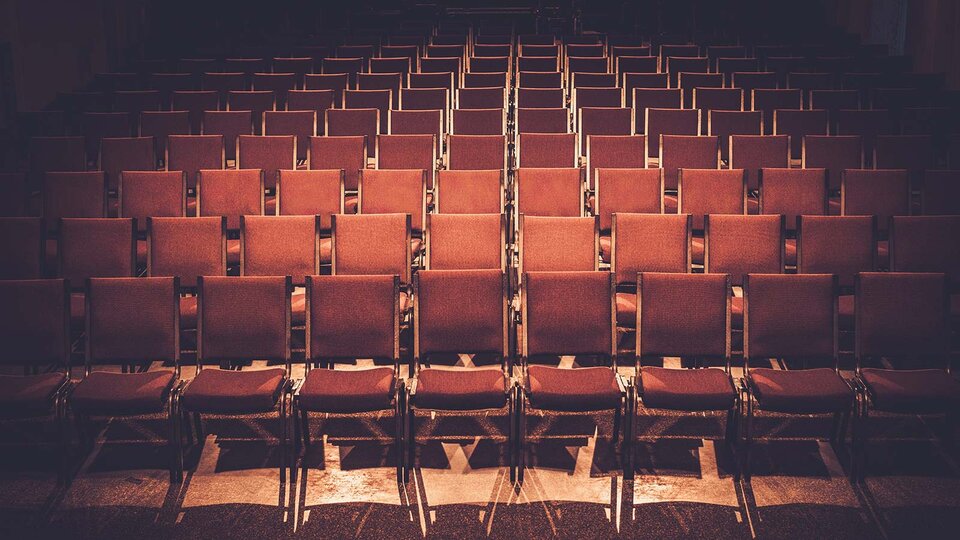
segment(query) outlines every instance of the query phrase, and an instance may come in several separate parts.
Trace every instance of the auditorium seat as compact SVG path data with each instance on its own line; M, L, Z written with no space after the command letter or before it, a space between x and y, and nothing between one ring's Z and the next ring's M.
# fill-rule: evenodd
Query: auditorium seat
M99 157L99 169L105 172L108 192L115 192L118 188L120 171L155 171L157 167L154 151L154 141L152 137L139 137L133 138L128 137L124 138L102 138Z
M517 215L533 216L576 217L585 215L582 170L576 167L558 168L543 168L527 167L517 169L514 182L515 186L515 202Z
M425 269L436 270L498 269L506 271L506 216L502 214L481 214L448 213L444 214L427 214Z
M720 156L717 136L709 136L662 134L659 139L658 150L662 150L659 160L659 166L664 172L664 190L677 190L679 169L720 169ZM665 213L674 213L674 201L665 199Z
M777 135L785 135L789 137L791 142L791 160L802 160L803 139L809 135L825 136L829 134L827 111L821 109L809 110L774 109L773 114L773 127L772 134Z
M707 121L707 131L709 135L718 137L721 155L721 159L725 162L729 162L729 146L730 137L734 135L761 135L763 129L762 114L758 111L743 111L709 110Z
M577 123L579 127L578 134L580 155L585 155L587 142L591 135L634 135L636 131L633 109L627 108L596 108L586 107L579 111L580 117Z
M171 96L171 107L173 111L187 111L189 116L191 133L198 136L202 131L202 123L205 111L209 110L214 111L218 110L218 105L219 97L215 91L194 91L174 91Z
M256 136L242 135L238 137L237 169L259 169L262 173L263 188L274 193L280 170L291 170L296 169L297 145L296 135L262 135Z
M452 109L451 133L467 135L505 135L507 131L507 117L506 110L501 108L493 108L461 109Z
M785 249L785 265L794 267L797 263L797 222L801 215L824 216L829 214L828 201L829 193L825 169L806 169L764 168L760 170L759 185L760 192L758 213L780 215L785 217L785 231L787 235Z
M380 132L380 111L375 108L348 108L346 109L328 109L325 113L325 133L327 137L332 136L342 137L351 136L363 136L366 140L367 158L374 158L376 147L375 143L376 137Z
M606 263L611 262L611 233L614 215L621 213L640 213L663 214L663 201L662 196L663 186L662 170L654 169L602 168L597 170L597 178L595 202L593 206L595 215L599 218L600 237L599 241L601 260Z
M296 162L305 162L308 155L310 137L315 136L317 123L315 111L277 111L268 111L264 113L262 132L264 136L294 136L296 141Z
M438 214L498 214L504 212L505 202L505 189L502 170L440 170L438 176L435 191L435 209Z
M474 135L452 135L447 136L447 167L451 170L500 170L506 172L508 165L508 154L506 136Z
M670 109L648 108L646 112L644 132L647 138L647 156L654 158L660 158L661 135L665 138L673 136L688 136L689 140L694 140L699 134L700 119L698 110L680 109ZM718 145L715 137L706 136L703 141L713 140L713 145ZM673 189L673 185L668 174L667 188ZM719 161L719 152L716 157Z
M21 280L40 279L44 277L44 260L45 248L43 219L36 217L0 217L0 280Z
M236 160L237 155L238 137L242 135L254 135L252 111L204 111L202 125L202 135L222 135L225 162Z
M577 150L577 135L573 133L521 133L516 137L517 141L515 153L517 157L517 166L521 168L564 168L577 167L579 163L579 154Z
M154 153L158 161L162 161L166 155L167 141L169 135L191 135L191 129L189 111L145 111L141 113L139 124L139 137L153 138L154 146Z
M410 246L412 261L419 262L423 247L423 238L427 207L427 171L420 169L412 169L374 170L362 170L358 191L359 195L358 214L406 214L410 216L410 231L412 235Z
M135 218L138 226L137 255L137 267L144 267L147 259L147 241L139 239L146 230L148 217L185 217L187 212L186 177L182 171L149 171L143 172L125 171L120 173L118 192L118 216L122 218Z
M569 111L566 107L550 108L524 108L521 106L516 109L516 131L518 134L529 133L570 133L570 116Z
M756 191L759 187L759 176L761 168L788 168L790 163L790 138L785 135L731 135L729 141L729 162L731 168L740 168L746 171L749 191Z
M345 73L313 73L305 75L305 90L329 90L333 92L333 106L330 108L339 108L343 106L343 94L349 85L349 75Z
M230 236L227 242L227 255L228 265L235 266L240 263L240 243L239 238L240 216L249 215L264 215L265 204L263 171L256 169L234 169L230 170L203 170L198 173L197 190L197 216L225 216L227 220L227 229Z
M181 171L185 174L188 189L193 190L196 186L198 172L202 169L225 169L225 152L223 135L172 135L168 138L167 153L165 159L165 167L167 171Z

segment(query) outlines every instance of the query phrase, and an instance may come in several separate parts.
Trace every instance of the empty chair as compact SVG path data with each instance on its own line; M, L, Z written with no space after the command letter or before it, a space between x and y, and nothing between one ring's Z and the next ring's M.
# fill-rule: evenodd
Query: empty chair
M506 131L506 115L504 109L453 109L452 117L451 133L471 135L504 135Z
M256 91L272 91L276 99L276 109L280 110L286 107L288 92L296 88L297 84L297 76L295 73L273 72L275 73L254 73L252 76L252 89Z
M742 169L707 169L681 168L678 172L678 206L680 214L690 214L692 218L692 226L695 231L702 231L704 227L704 220L707 215L720 214L747 214L746 172ZM695 263L702 263L702 250L699 255L695 246L693 256ZM698 244L694 239L694 246Z
M399 106L400 90L404 83L403 74L394 72L395 73L362 73L357 75L357 90L388 90L390 93L390 108L396 108ZM382 116L386 117L385 111Z
M877 137L883 135L894 135L894 126L889 111L876 109L874 110L838 110L836 116L836 135L860 135L862 142L865 156L873 156Z
M647 137L647 156L652 157L660 157L660 147L661 135L677 135L698 136L700 123L698 110L647 108L644 123L645 127L644 132Z
M197 174L202 169L225 169L225 158L224 137L220 135L173 135L168 138L167 153L164 160L166 171L181 171L185 174L188 189L193 190L196 185Z
M435 190L435 207L437 213L477 214L502 213L505 205L504 174L503 170L441 170L438 174Z
M421 169L427 174L427 187L432 190L436 176L437 162L436 144L433 135L379 135L377 141L377 169Z
M635 135L635 120L633 112L630 108L592 108L586 107L579 111L580 118L578 124L579 147L580 155L585 155L587 143L591 135Z
M197 190L197 216L225 216L227 220L227 230L238 238L240 223L240 216L249 215L264 215L265 202L263 172L258 169L235 169L231 170L203 170L198 173ZM232 238L227 241L228 265L238 265L240 260L240 241Z
M250 135L254 134L253 125L253 117L251 111L204 111L203 116L203 122L202 135L221 135L226 160L236 160L237 139L241 135Z
M406 287L411 285L411 239L410 216L405 214L375 214L353 215L333 215L332 227L333 249L331 271L333 275L398 275L401 283L399 302L402 314L407 312L412 304Z
M417 426L416 417L420 411L463 411L496 410L499 414L508 416L509 433L506 443L513 480L515 459L512 454L514 441L514 392L509 355L507 281L505 274L498 270L423 270L415 278L415 293L414 316L418 323L415 327L413 360L411 366L415 379L408 388L407 416L409 440L406 473L416 465ZM444 369L438 365L446 358L459 353L473 354L477 367Z
M313 133L317 135L324 135L324 126L322 121L316 121L325 118L325 111L334 107L334 94L333 90L292 90L288 93L287 100L287 111L310 111L314 112L315 117ZM275 116L271 113L267 118Z
M171 107L173 111L187 111L189 116L192 135L201 133L204 112L210 110L215 112L218 108L218 103L219 97L215 91L174 91L171 97Z
M308 276L306 286L307 312L305 356L305 378L293 398L293 416L295 431L301 433L305 446L310 444L309 412L341 416L381 410L392 410L396 421L394 440L397 447L397 473L399 482L403 463L401 443L403 430L400 392L403 384L399 371L399 278L395 275L373 275L369 276ZM337 361L353 361L359 358L371 358L390 365L358 369L336 369ZM323 368L310 369L313 364L324 364ZM358 301L365 309L356 309Z
M708 111L707 128L708 135L718 136L721 153L721 159L725 161L729 160L729 143L731 135L761 135L763 126L762 115L759 111L736 111L712 110Z
M379 110L374 108L365 108L361 109L327 109L325 123L325 132L327 136L362 136L366 137L367 156L371 158L375 157L376 147L375 143L376 137L380 132Z
M928 170L924 172L923 182L921 190L920 205L921 215L960 215L960 173L953 171Z
M572 74L572 83L571 87L575 90L581 88L609 88L619 86L618 81L618 77L616 73L590 73L580 72Z
M905 169L878 170L858 169L847 169L843 175L841 189L841 215L875 215L878 219L878 227L881 232L886 231L890 217L907 215L911 214L911 193L909 175Z
M599 217L600 237L600 249L601 257L604 262L610 262L611 240L611 232L614 215L620 213L651 213L658 214L663 212L662 185L662 171L658 169L616 168L598 168L596 172L596 193L593 213Z
M476 87L475 80L468 84L466 80L474 77L467 77L468 74L495 74L506 73L511 70L511 58L507 56L495 56L491 57L479 56L471 56L468 60L469 70L464 76L464 87ZM505 86L498 81L497 80L497 86ZM491 79L486 82L493 82Z
M772 134L777 135L785 135L789 137L791 142L791 159L802 159L803 143L804 137L811 135L827 136L829 132L827 112L823 110L800 110L778 109L773 111L773 125Z
M802 168L826 168L831 191L839 190L843 171L847 169L859 169L863 167L863 151L860 137L855 135L849 136L830 136L808 135L803 138L802 161Z
M228 111L250 111L254 130L254 133L258 135L262 134L263 112L276 110L276 102L275 97L272 91L230 91L228 94Z
M259 136L241 135L238 140L237 169L258 169L262 171L263 177L263 188L273 191L276 187L279 170L286 169L296 169L296 158L297 150L296 137L292 135L263 135Z
M720 169L720 157L717 137L713 136L681 135L661 135L661 153L659 163L664 175L664 189L671 190L677 190L679 169ZM668 213L673 213L672 207L664 210Z
M392 91L388 90L346 90L344 96L344 105L346 109L357 109L361 110L370 109L374 109L378 110L379 126L380 132L388 132L388 115L392 102Z
M529 71L523 70L518 70L517 78L518 78L517 88L524 88L559 89L563 87L563 74L557 70L553 70L544 72L533 70Z
M923 135L895 135L885 136L881 135L876 138L873 159L874 169L906 169L909 173L914 184L919 186L922 180L924 170L934 168L936 164L935 147L931 136Z
M773 72L734 72L731 76L731 87L738 87L744 89L745 103L745 110L754 110L752 98L754 89L776 89L778 85L777 74Z
M671 86L678 87L679 74L682 72L693 73L707 73L709 70L709 59L705 57L664 56L666 63L666 71L670 74Z
M400 109L404 111L429 111L436 110L440 111L442 118L443 132L447 130L449 122L450 96L451 91L447 88L419 88L413 87L402 89L400 99Z
M273 215L269 216L240 216L241 243L240 276L289 276L294 286L301 287L305 286L306 276L319 275L321 259L320 238L320 221L318 216L287 215L283 216ZM303 293L293 292L291 303L292 323L297 326L303 325L305 321L305 301Z
M506 216L502 214L493 214L440 213L427 215L425 269L441 270L498 269L502 271L506 270Z
M632 93L632 106L634 110L636 120L635 121L639 129L643 129L642 133L646 133L646 114L647 110L652 108L659 109L680 109L682 105L682 92L678 89L652 88L635 88Z
M584 107L610 107L615 108L624 106L622 89L615 87L608 88L576 88L572 90L571 106L575 119L579 119L579 110Z
M516 129L517 133L567 133L570 131L570 123L569 110L564 107L557 108L518 108L516 112Z
M268 111L264 113L262 134L268 136L277 136L281 135L294 136L296 141L296 159L301 162L307 159L310 138L316 134L316 113L312 111Z
M456 101L456 108L463 109L505 109L506 101L506 93L504 88L496 87L490 87L488 88L462 88L457 90Z
M839 363L836 309L836 277L827 274L791 275L772 275L750 274L744 279L744 336L745 381L747 392L744 461L745 475L750 475L750 450L755 436L753 429L755 410L802 415L816 414L833 416L834 421L828 436L832 443L843 443L849 419L855 407L856 395L853 385L840 375ZM790 363L790 370L755 366L768 363L771 358ZM807 367L817 360L828 362L828 367Z
M452 170L501 170L506 172L508 155L505 136L473 135L449 135L447 139L448 168Z
M519 226L519 275L523 276L525 272L558 271L586 271L598 269L598 220L593 217L572 217L530 216L520 215L518 220Z
M344 213L344 174L342 170L330 169L328 170L281 170L278 184L277 203L277 215L304 216L318 216L320 233L319 246L320 264L330 264L331 245L330 234L332 215Z
M158 160L162 160L166 152L167 139L169 135L191 135L191 125L188 111L145 111L141 113L139 125L139 136L152 138L154 143L154 153Z
M82 132L84 136L87 155L87 161L95 163L99 152L101 139L106 138L125 138L130 137L131 133L130 119L127 113L91 113L83 113L82 120Z
M407 77L411 70L411 64L416 64L416 55L412 58L406 57L378 58L373 58L369 59L369 74L359 74L358 77L371 74L394 74L399 75L402 82L406 85Z
M42 196L42 214L48 231L56 231L59 218L85 218L106 217L107 211L106 183L104 173L95 171L85 172L48 172L43 176L41 192Z
M291 285L289 277L222 277L204 276L199 279L199 310L198 321L197 374L181 393L179 403L184 413L191 414L200 441L204 441L202 415L207 414L232 416L267 413L277 410L280 423L280 448L286 447L290 360L290 295ZM247 370L203 368L204 363L215 362L230 365L254 360L279 362L283 366Z
M411 254L415 260L422 252L427 203L426 192L427 172L421 169L408 169L386 170L364 170L360 178L358 210L359 214L407 214L411 216L410 225L411 234L416 236L411 239Z
M139 232L146 231L147 217L185 217L187 205L186 194L186 174L181 171L125 171L120 174L118 193L118 216L124 218L136 218ZM138 263L143 264L146 259L146 246L141 247L138 242Z
M617 359L615 312L613 307L614 287L611 273L604 272L529 272L524 275L524 286L522 298L522 351L519 359L523 376L518 414L520 418L520 447L518 481L522 483L525 464L526 420L527 411L557 411L587 413L614 410L613 434L611 438L614 443L619 439L620 419L627 404L625 386L616 371ZM593 356L597 366L564 368L534 364L544 357L555 357L561 355Z
M463 59L460 57L421 57L419 60L421 73L448 74L453 74L454 85L456 85L462 70Z
M587 168L587 182L590 189L595 186L596 178L596 171L601 168L621 168L634 169L647 167L646 144L644 136L634 135L590 135L587 140L586 160Z
M179 431L179 413L176 408L176 387L180 376L179 315L177 300L179 281L175 278L130 278L88 279L86 287L86 339L84 376L73 389L66 404L76 419L80 439L86 452L94 447L88 423L91 417L136 417L160 413L165 415L169 425L166 443L170 450L170 473L172 481L180 481L182 442ZM119 373L97 369L112 365L141 365L143 370ZM171 363L174 369L148 369L152 362Z
M558 56L524 56L522 46L521 49L521 55L516 58L516 69L520 71L531 72L553 72L560 71L560 64Z
M578 163L577 137L575 133L521 133L517 138L516 152L518 167L560 168L567 167L576 167Z
M517 170L515 182L517 213L533 216L563 216L574 217L584 215L584 206L581 171L579 168L538 168L526 167Z
M729 160L731 167L745 169L747 172L749 190L758 190L759 182L759 171L763 168L788 168L790 161L790 144L789 137L785 135L731 135L730 140Z
M154 153L154 143L152 137L140 137L136 138L105 138L101 140L99 167L105 172L108 191L116 191L121 171L151 171L156 170L156 159Z
M343 106L343 94L349 84L349 75L345 73L324 73L320 74L309 74L305 75L305 90L331 90L333 94L334 107L338 108Z
M331 58L323 58L321 66L321 74L342 74L347 76L351 87L356 84L356 78L357 74L363 71L364 58L351 58L347 57Z
M827 183L826 170L821 168L798 169L778 168L761 168L759 179L760 191L759 210L760 214L779 214L785 216L787 232L796 230L798 216L807 215L828 215L828 200L829 188ZM791 259L789 243L787 249L787 259Z
M701 132L705 134L709 134L709 119L710 111L716 110L725 111L741 111L743 108L743 93L741 89L731 88L709 87L694 87L691 94L692 103L690 108L694 108L700 110L701 118ZM689 100L684 103L690 103Z
M752 110L762 112L764 121L764 134L773 134L774 128L774 110L781 109L797 110L801 109L801 92L797 89L789 89L761 88L752 90Z
M45 248L44 241L44 226L42 218L30 217L0 217L0 280L25 280L40 279L44 276L43 269Z
M628 55L630 56L621 56L616 58L614 69L622 77L632 74L659 74L659 58L656 56ZM664 89L668 84L668 74L662 73L663 85ZM623 87L627 88L626 83Z
M337 169L344 171L344 189L351 191L356 191L359 181L360 170L365 169L367 156L367 139L363 136L328 136L321 137L312 137L310 142L311 146L310 155L310 168L314 170Z
M439 156L446 129L444 118L445 111L437 109L433 110L390 110L390 135L432 135L435 140L435 147Z
M955 247L955 240L960 232L960 216L896 216L891 219L890 232L890 271L895 272L939 272L948 275L951 295L951 315L956 315L957 297L956 293L960 287L960 252Z
M549 108L560 108L566 106L564 92L563 88L532 88L520 87L516 89L517 94L516 101L518 108L536 109Z

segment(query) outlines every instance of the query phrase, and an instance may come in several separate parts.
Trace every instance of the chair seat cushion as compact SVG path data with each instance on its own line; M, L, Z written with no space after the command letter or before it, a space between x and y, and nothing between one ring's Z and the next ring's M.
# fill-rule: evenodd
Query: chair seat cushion
M411 256L414 260L417 257L423 248L423 240L420 238L413 237L415 238L411 238L410 244Z
M332 238L326 237L320 238L320 258L321 264L326 265L331 264L332 260Z
M754 394L761 409L778 412L805 414L840 412L851 408L855 393L833 369L825 368L790 370L781 370L766 368L750 369L751 382Z
M851 294L841 294L838 298L838 320L840 329L843 330L853 331L854 327L855 296Z
M14 375L0 375L0 414L39 413L49 411L52 405L52 398L56 391L66 380L65 374L61 372L54 372L35 375L20 376Z
M637 294L630 292L616 292L616 299L617 326L623 328L636 329L637 313Z
M565 411L590 411L615 409L620 406L621 394L614 371L606 367L594 367L566 369L548 366L532 365L528 368L526 384L531 406L538 409Z
M235 266L239 265L240 261L240 239L227 239L227 262L228 266Z
M730 304L731 308L731 323L732 329L739 330L743 329L743 296L732 296Z
M733 408L736 398L736 393L729 375L724 370L715 368L693 369L675 369L655 367L643 367L641 371L642 396L644 407L691 411L703 411L726 410Z
M797 262L797 242L795 238L785 238L785 244L784 257L786 266L796 266Z
M705 250L705 242L703 236L693 236L691 239L691 263L694 264L700 265L704 264Z
M955 410L960 406L960 382L944 370L934 369L910 370L894 370L871 368L864 368L861 373L861 379L866 386L872 399L873 409L890 412L923 413L934 413Z
M140 373L122 373L95 371L86 376L77 386L70 398L71 408L90 414L111 415L131 415L155 413L164 409L167 397L175 376L173 370L159 370Z
M301 289L296 289L291 296L291 321L293 326L301 326L305 325L305 311L306 307L305 296L305 290Z
M285 376L285 369L278 368L244 371L238 371L208 368L200 371L186 388L180 402L184 408L193 412L221 414L242 414L271 411L279 399Z
M352 413L388 409L392 407L394 395L395 378L394 369L387 367L379 367L370 369L352 370L311 369L299 391L299 405L303 410L319 412Z
M182 296L180 299L180 328L187 330L195 330L197 326L197 296Z
M678 213L679 202L677 196L672 194L664 194L663 198L664 208L664 214L674 214Z
M504 408L507 400L504 375L500 369L485 369L453 370L425 368L420 370L417 376L417 387L412 403L416 408L444 410L471 410Z
M611 236L602 234L599 237L600 254L602 262L609 264L611 259L612 243Z

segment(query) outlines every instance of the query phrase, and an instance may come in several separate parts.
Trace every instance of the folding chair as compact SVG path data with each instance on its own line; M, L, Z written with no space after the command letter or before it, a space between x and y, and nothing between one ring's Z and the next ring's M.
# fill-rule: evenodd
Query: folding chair
M677 190L679 169L720 169L720 155L717 136L679 135L661 135L659 148L660 152L659 166L664 172L664 190ZM673 213L670 207L670 199L665 199L666 213Z
M708 134L719 137L721 157L722 161L729 161L729 143L731 135L761 135L763 129L762 114L758 111L739 111L709 110L707 121Z
M168 138L167 151L164 161L166 171L182 171L185 175L188 189L193 190L196 186L197 173L202 169L225 169L225 150L222 135L172 135Z
M376 145L375 143L376 137L380 132L380 111L375 108L364 108L362 109L328 109L325 114L325 130L326 136L362 136L366 138L367 158L375 158Z
M591 135L633 135L636 133L634 112L629 108L598 108L584 107L579 112L578 130L580 155L585 155L587 142Z
M264 215L265 202L264 189L264 172L258 169L233 169L231 170L200 170L197 179L197 216L225 216L227 220L227 231L229 236L227 242L227 261L230 266L240 265L240 243L239 239L240 217L246 215Z
M399 169L395 170L367 170L362 172L360 176L358 214L407 214L411 216L410 225L411 238L410 247L412 260L418 261L423 249L423 238L427 207L427 172L421 169Z
M558 108L517 108L516 113L516 130L517 134L530 133L570 133L570 119L569 110L563 106Z
M173 91L171 98L171 107L173 111L187 111L189 117L191 134L200 134L202 129L202 124L205 111L216 111L218 108L218 102L219 98L216 92L212 91Z
M516 207L517 213L532 216L579 217L585 215L582 173L579 168L536 168L529 167L517 169L514 183Z
M890 217L911 215L911 191L908 171L904 169L874 170L863 169L849 169L844 171L841 186L841 215L877 215L880 234L886 233ZM887 259L881 252L881 260Z

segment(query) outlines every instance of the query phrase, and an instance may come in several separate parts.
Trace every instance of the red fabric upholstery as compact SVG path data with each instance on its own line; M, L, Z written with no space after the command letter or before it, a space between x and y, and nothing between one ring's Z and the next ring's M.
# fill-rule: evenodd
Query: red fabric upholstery
M361 176L359 210L360 214L409 214L411 218L411 230L418 233L423 231L426 209L426 171L419 169L385 170L365 170Z
M259 169L232 169L230 170L202 170L198 176L198 216L226 216L228 230L238 230L240 226L240 215L263 215L264 211L263 178Z
M162 217L183 217L185 213L186 198L184 173L176 171L168 172L143 172L125 171L121 173L119 195L120 203L119 216L135 218L140 232L146 231L147 217L157 216Z
M800 220L798 271L802 273L830 273L838 275L841 286L852 287L855 274L862 271L871 271L875 269L874 218L865 216L803 216Z
M526 356L547 355L610 354L612 350L615 316L611 311L613 290L609 272L598 272L567 271L563 272L526 272L523 276L525 287L526 316L524 320L524 344Z
M396 329L398 315L395 276L386 275L353 276L338 275L334 276L308 276L310 320L309 349L310 359L341 358L392 358L396 355L397 340Z
M380 135L378 139L378 169L423 169L427 175L427 185L429 189L433 188L437 165L435 141L433 135Z
M503 408L506 404L505 380L502 371L498 369L481 369L459 370L437 369L421 369L417 376L417 390L412 402L415 408L443 410L470 410Z
M312 111L265 111L263 120L265 136L296 136L296 160L306 160L310 138L316 134L316 113Z
M184 409L192 412L222 414L244 414L271 411L279 399L285 377L285 370L280 368L240 371L213 369L201 370L185 389L180 401Z
M730 167L735 168L741 168L747 170L748 185L750 190L756 190L759 186L759 171L763 168L789 168L790 152L789 137L785 135L731 135L730 142Z
M283 277L222 277L204 276L199 283L200 307L199 318L199 349L202 360L286 360L289 353L289 293L287 289L287 280Z
M636 328L637 316L637 294L633 292L616 292L616 303L617 323L618 327L632 329Z
M350 275L391 274L399 275L402 283L410 283L409 218L402 214L366 214L364 215L339 215L334 217L333 232L334 244L333 255L334 259L333 273Z
M523 272L538 271L581 271L594 270L597 264L596 241L596 218L525 216L521 216L520 231L520 267Z
M274 190L281 169L296 170L296 137L292 135L265 135L257 136L241 135L238 140L238 169L263 169L264 188Z
M227 160L236 159L236 152L237 140L240 135L250 135L254 133L253 124L254 120L252 112L248 110L232 110L228 111L203 111L203 135L222 135L225 154Z
M570 128L569 110L564 107L538 108L532 108L528 107L518 107L516 114L517 116L517 133L567 133ZM533 90L520 88L518 91L525 90Z
M854 392L834 369L822 368L791 370L781 370L766 368L752 368L750 372L750 381L752 389L761 409L778 412L808 414L842 412L850 409L854 399Z
M599 217L601 231L610 231L614 213L640 213L657 214L661 213L662 180L661 169L604 168L597 171L597 182L595 212Z
M776 109L797 110L801 109L801 98L802 90L793 88L759 88L752 91L752 109L762 111L764 118L765 134L772 134L774 125L774 112ZM825 123L823 128L820 133L825 134L826 128Z
M705 271L713 273L730 273L731 284L740 285L746 273L783 273L782 253L783 247L782 220L780 216L760 215L745 216L725 215L712 215L707 217L706 230L707 248L705 258Z
M258 135L262 135L263 116L266 111L271 111L276 109L276 98L274 92L269 90L243 91L230 90L227 97L228 103L227 111L250 111L253 125L253 132Z
M182 287L195 287L197 276L214 275L226 275L225 230L223 218L217 217L203 218L151 218L149 235L150 253L148 260L148 276L179 276Z
M76 387L70 397L70 403L73 410L95 415L133 415L154 413L163 410L167 404L167 396L174 382L174 371L158 370L139 373L116 373L95 371L86 376Z
M857 335L860 354L866 357L907 355L913 357L924 355L940 355L945 353L946 335L949 330L946 278L943 274L890 272L886 273L860 273L856 300L858 324Z
M695 369L670 369L655 367L643 367L638 382L642 387L642 403L647 408L654 408L693 411L727 410L733 407L736 397L736 393L729 375L722 370L713 368Z
M645 132L648 144L648 157L660 157L661 145L660 138L662 134L666 140L668 135L673 136L687 136L687 139L678 139L669 147L673 150L680 152L680 157L686 156L690 152L695 151L693 144L699 132L699 111L690 109L668 109L648 108L646 112L645 125ZM716 165L712 163L707 165L692 166L687 164L678 164L673 167L706 168ZM712 143L714 152L712 160L717 161L717 142L715 138ZM668 143L664 140L663 144L664 152L668 151ZM700 158L698 162L704 162L707 158ZM669 188L675 187L672 183L668 183ZM675 145L684 143L681 148ZM709 144L705 141L700 144ZM661 162L661 168L665 168Z
M192 134L200 134L202 130L202 122L205 110L218 110L219 96L216 91L175 90L171 94L171 106L173 111L187 111L189 116L190 128Z
M612 265L618 284L632 284L636 282L637 272L688 272L690 267L688 257L690 226L689 216L681 215L617 214L614 219L615 241Z
M784 214L788 231L795 229L798 215L828 215L827 196L826 169L797 169L765 168L760 170L761 176L761 214Z
M834 326L834 290L833 277L827 274L779 275L750 274L746 279L744 286L747 303L746 330L748 341L745 345L745 350L751 358L808 357L832 358L834 354L835 333Z
M183 110L176 110L170 111L164 110L162 111L144 111L140 113L140 129L139 134L143 137L152 137L154 141L155 156L160 157L165 155L167 144L167 137L172 134L187 135L191 134L190 112Z
M498 270L425 270L418 273L416 294L418 294L417 315L418 325L416 329L421 360L434 353L487 352L506 353L505 348L505 286L503 273Z
M329 230L331 226L331 215L341 213L342 197L342 175L340 170L288 170L280 172L280 177L277 197L278 201L278 214L283 215L296 216L313 215L319 216L321 230Z
M581 169L572 168L521 168L516 172L517 194L517 211L521 214L532 216L575 217L583 215Z
M336 413L354 413L387 409L391 408L394 397L395 379L393 368L380 367L371 369L351 370L311 369L299 391L299 405L301 410Z
M760 135L762 130L762 113L758 111L742 111L710 110L707 118L708 134L718 137L722 160L729 160L729 140L732 135Z
M505 168L506 154L506 136L474 135L450 135L447 142L448 160L448 167L452 170L501 170Z
M318 244L319 228L316 216L242 216L242 275L257 276L292 276L294 284L303 285L305 276L319 274L319 261Z
M640 355L659 357L704 357L725 358L728 349L727 320L727 306L728 290L726 275L716 274L655 273L644 272L639 276L640 318L638 326Z
M386 131L385 126L381 131L380 124L385 124L387 120L379 121L380 111L376 108L350 108L346 109L330 109L326 111L325 130L326 136L362 136L366 138L367 150L367 157L375 157L375 144L376 136L382 131ZM328 165L321 168L330 168Z
M645 133L645 122L647 110L652 108L661 109L680 109L682 105L682 93L680 89L676 88L652 88L639 87L631 89L632 107L634 110L636 124L638 133Z
M617 169L640 169L648 167L644 152L646 147L645 137L632 135L618 136L592 135L587 138L587 162L588 184L591 188L595 187L597 170L602 168Z
M443 139L446 129L444 120L446 112L445 107L440 109L416 110L390 110L390 135L396 135L400 134L407 135L434 135L436 152L440 152ZM427 91L438 90L442 91L444 96L443 100L445 104L446 98L446 89L422 89ZM408 90L422 90L420 89L404 89Z
M0 375L0 407L8 414L13 413L36 414L48 411L53 407L52 399L55 393L65 381L67 376L62 372L55 372L25 376Z
M518 137L518 162L520 168L571 168L577 166L577 150L576 145L577 137L576 133L520 133Z
M74 287L81 287L87 277L126 277L133 276L135 272L135 233L133 220L124 218L71 218L61 220L59 251L59 275L70 281Z
M539 365L528 366L526 383L531 407L538 409L565 411L590 411L615 409L620 406L621 396L615 373L610 368L598 367L564 369Z
M458 108L452 111L452 117L453 121L452 128L453 133L468 135L501 135L506 133L506 119L503 108L487 108L463 109Z
M191 190L196 186L197 174L201 169L224 169L224 135L173 135L168 138L168 150L166 162L167 171L185 171L187 178L187 185ZM235 146L230 151L234 154Z
M678 192L679 214L692 214L694 230L702 230L704 217L709 214L746 214L746 172L742 169L728 169L720 170L712 169L679 169L678 174Z
M864 368L861 373L861 379L867 387L874 409L890 412L907 413L934 413L955 411L960 404L960 382L943 370L933 369L909 370L895 370Z
M828 136L828 120L827 111L823 109L805 110L780 109L773 112L773 133L779 135L786 135L790 137L791 159L802 159L803 141L806 136L813 135Z
M498 214L502 212L503 198L503 172L499 170L481 170L465 171L443 170L439 172L439 183L437 189L437 212L446 214L455 213L491 213Z
M175 323L176 296L179 292L174 288L174 279L165 277L143 278L125 278L91 279L87 290L88 318L89 362L93 364L153 361L173 361L177 354L177 330Z
M353 136L333 136L311 137L310 169L331 169L342 169L344 173L344 186L346 190L356 190L359 182L359 171L366 168L366 153L364 149L368 146L372 146L374 139L365 139L363 135Z
M121 138L105 138L101 140L100 151L100 167L106 174L108 189L112 191L117 189L119 182L119 175L121 171L151 171L156 170L156 159L154 155L154 143L151 137Z
M313 73L305 74L304 86L306 90L331 90L333 93L333 107L342 107L343 101L343 93L349 84L349 75L345 73L323 72L325 73Z
M428 252L429 256L428 267L435 270L474 269L501 269L504 264L504 241L503 218L497 214L430 214L428 218Z
M664 188L669 190L678 188L679 169L719 169L718 137L712 136L678 135L670 135L664 134L662 138L662 149L663 153L660 157L660 167L664 172ZM648 134L648 140L652 141L652 134ZM671 111L687 113L692 111L682 110L684 111Z
M524 108L528 110L565 107L565 101L564 90L561 88L550 88L518 87L516 101L518 108Z
M578 121L580 141L580 154L585 156L587 143L591 135L633 135L635 131L633 112L630 108L596 107L584 107L579 110L579 117Z

